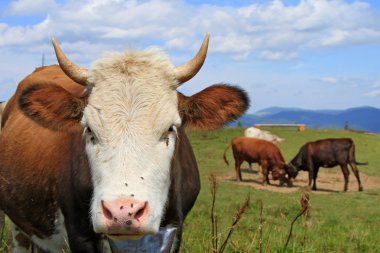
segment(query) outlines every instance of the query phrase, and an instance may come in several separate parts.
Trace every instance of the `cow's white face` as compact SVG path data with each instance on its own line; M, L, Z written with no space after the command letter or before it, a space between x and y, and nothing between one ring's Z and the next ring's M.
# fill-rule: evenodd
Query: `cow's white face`
M94 192L91 210L93 224L95 231L115 235L128 233L132 234L149 233L157 232L166 203L170 184L170 170L176 143L176 128L181 125L181 119L179 115L174 68L166 57L156 50L126 53L120 55L111 55L99 61L89 70L90 80L94 85L83 113L82 125L85 130L85 144L91 170ZM133 223L135 213L128 218L128 213L132 213L131 204L138 205L138 203L145 203L139 212L143 212L138 224L129 228L130 231L125 230L125 223L130 219Z

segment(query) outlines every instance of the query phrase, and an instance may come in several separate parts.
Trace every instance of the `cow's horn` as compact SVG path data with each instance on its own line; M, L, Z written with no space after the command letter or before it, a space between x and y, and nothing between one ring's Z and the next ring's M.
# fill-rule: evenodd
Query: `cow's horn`
M66 75L67 75L74 81L82 85L86 85L87 83L86 84L88 77L88 70L77 65L69 60L65 55L53 37L52 41L54 48L56 56L60 66Z
M179 85L189 80L197 74L197 73L201 68L206 58L210 34L208 33L207 33L201 46L201 47L195 57L186 63L177 67L176 66L175 72L176 78L179 83Z

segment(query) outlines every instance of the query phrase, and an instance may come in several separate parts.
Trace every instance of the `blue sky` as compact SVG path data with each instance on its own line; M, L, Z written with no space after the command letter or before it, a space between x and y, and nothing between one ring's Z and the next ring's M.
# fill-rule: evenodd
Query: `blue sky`
M0 1L0 100L7 100L13 93L19 81L41 64L42 54L45 58L45 64L56 64L50 38L55 37L72 60L85 67L90 67L92 62L108 51L122 51L128 48L141 49L151 46L158 46L167 52L176 66L190 59L198 48L206 32L211 32L209 53L204 66L196 77L181 87L180 91L190 95L214 83L223 82L241 86L248 91L252 101L250 112L273 106L290 107L299 107L307 109L342 109L359 106L372 106L380 108L380 1L308 0L249 0L236 1L230 0L219 0L203 1L199 0L177 1L156 0L152 1L120 0L19 0L15 1Z

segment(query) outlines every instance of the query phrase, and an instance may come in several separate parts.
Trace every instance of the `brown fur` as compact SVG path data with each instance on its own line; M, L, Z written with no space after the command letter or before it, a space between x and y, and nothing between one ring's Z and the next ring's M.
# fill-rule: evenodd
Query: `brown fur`
M235 165L236 177L237 181L242 181L241 170L241 164L245 161L252 163L257 163L261 166L263 175L263 184L269 183L269 179L268 177L269 171L272 171L272 175L275 180L279 178L285 178L285 174L287 169L284 159L278 147L274 144L270 142L263 140L254 138L246 137L236 137L231 140L231 144L225 149L223 157L227 165L226 152L231 145L235 161Z
M78 85L62 72L61 68L57 65L51 65L53 66L48 66L36 68L34 72L33 72L20 82L18 86L14 95L10 98L4 111L2 117L2 125L3 127L8 118L10 113L15 111L19 111L18 105L18 101L19 97L23 91L29 87L37 84L40 85L48 84L49 85L57 85L62 87L73 95L78 98L81 97L85 89L82 85ZM49 96L46 93L45 96Z
M68 154L73 139L70 133L52 131L27 118L19 109L17 100L22 92L37 83L41 83L41 87L46 87L46 80L50 80L51 86L59 85L79 97L83 91L83 87L71 81L57 65L38 69L22 81L8 103L3 116L3 130L0 136L0 150L2 154L0 164L0 176L7 181L0 180L0 206L18 227L22 228L23 232L29 235L35 235L41 238L50 237L54 232L55 216L59 207L57 202L59 189L65 185L68 164L67 157L61 154ZM39 96L49 97L50 93ZM61 101L54 101L59 105ZM79 134L79 147L81 138Z
M0 133L1 131L1 121L3 120L1 120L3 112L6 106L7 102L0 102Z
M28 87L24 90L22 92L18 100L21 111L26 115L44 127L54 130L61 130L71 132L81 132L82 128L80 124L80 121L83 115L83 110L85 106L85 99L79 99L61 87L53 84L47 84L41 85L37 84ZM49 93L49 97L45 95Z
M0 150L3 154L0 163L0 173L10 184L1 182L0 187L0 197L1 207L7 214L12 213L13 222L23 230L26 234L34 234L42 238L50 235L53 233L55 214L58 208L56 202L58 186L62 183L62 170L65 165L65 158L61 154L69 152L66 148L67 144L70 141L68 133L55 133L48 129L44 128L29 120L25 120L25 116L19 114L17 115L12 115L12 121L7 121L0 138ZM23 168L18 171L12 168ZM46 216L40 217L43 212ZM17 153L17 159L14 158ZM37 227L32 224L38 224Z
M223 84L218 84L209 87L189 97L185 96L178 92L179 100L179 109L181 117L185 126L190 129L201 130L210 130L215 129L241 116L241 113L245 111L249 106L249 99L246 93L231 86Z
M5 223L4 224L5 220L5 216L4 213L0 208L0 231L3 231ZM0 105L0 133L1 131L1 120L2 114L6 104L6 102L1 102ZM3 183L8 183L2 179L0 174L0 184ZM3 181L5 182L2 182Z

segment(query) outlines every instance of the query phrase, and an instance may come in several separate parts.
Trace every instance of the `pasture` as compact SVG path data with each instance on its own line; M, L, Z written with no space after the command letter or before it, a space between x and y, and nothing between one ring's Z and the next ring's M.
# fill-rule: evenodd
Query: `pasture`
M322 187L325 191L310 192L311 213L307 221L305 240L305 227L302 219L297 220L293 229L293 236L286 250L284 247L292 221L300 211L300 200L302 193L302 188L289 192L286 186L281 193L281 188L270 186L263 190L258 190L251 186L259 184L253 181L244 182L238 186L234 180L220 180L216 198L216 208L221 239L225 237L231 223L233 216L244 200L249 191L251 196L250 206L235 230L225 252L259 252L260 201L263 201L263 215L262 252L380 252L380 245L378 241L380 234L380 136L357 133L339 130L323 130L307 129L302 133L294 129L280 128L269 128L268 131L286 139L279 146L287 163L291 160L305 142L324 138L337 137L349 137L354 140L356 147L356 160L370 163L366 166L359 166L365 192L357 192L357 183L352 172L350 175L349 192L342 192L344 179L339 166L329 170L321 167L317 184L323 176L330 173L337 176L338 181L333 180L331 189ZM234 136L243 136L243 128L233 128L204 133L188 133L196 155L201 175L202 189L197 201L186 221L181 252L211 252L211 197L208 177L210 173L215 173L220 178L235 179L234 164L231 149L227 150L227 157L231 166L226 165L222 158L224 150ZM364 180L365 174L378 185L371 185L378 189L368 189ZM300 172L295 184L301 184L299 177L306 176L307 172ZM248 179L250 175L242 171L243 179ZM277 192L269 191L270 187L275 188ZM247 163L243 163L242 168L248 168Z
M369 162L369 166L359 166L362 179L366 175L374 182L373 189L368 189L365 180L363 180L364 192L358 192L356 180L349 183L349 192L343 193L343 176L339 168L334 168L329 172L322 167L320 171L321 175L336 174L338 180L331 183L332 189L324 187L325 191L315 192L310 193L311 212L305 224L303 216L295 222L292 237L287 248L283 248L289 232L291 222L300 212L300 200L302 193L302 189L287 191L287 187L282 188L276 187L277 191L271 191L271 186L261 189L257 189L252 186L259 185L253 180L245 182L239 185L233 180L235 176L231 148L227 153L227 157L230 162L229 167L225 164L222 158L224 150L234 136L242 136L244 128L230 128L204 133L189 132L189 137L194 149L200 170L202 186L201 192L193 209L188 216L185 225L181 252L188 253L212 252L211 245L211 205L212 199L210 191L209 176L212 172L219 178L215 208L218 219L218 228L220 240L224 239L237 209L241 206L246 196L250 193L251 200L250 205L231 237L225 252L260 252L259 244L262 240L261 252L380 252L380 245L378 241L380 237L380 189L375 187L380 185L380 136L335 130L319 130L307 129L303 132L298 132L294 129L288 129L272 128L268 130L286 140L278 145L287 163L297 153L302 144L308 141L324 138L335 137L349 137L353 139L356 145L356 159L361 162ZM2 244L0 248L0 252L5 252L9 243L9 227L2 234ZM262 236L260 236L260 204L261 200L263 204L262 223ZM243 170L243 180L250 175ZM350 180L355 177L350 172ZM242 167L249 167L245 162ZM300 172L300 177L307 172ZM271 183L278 184L278 180Z

